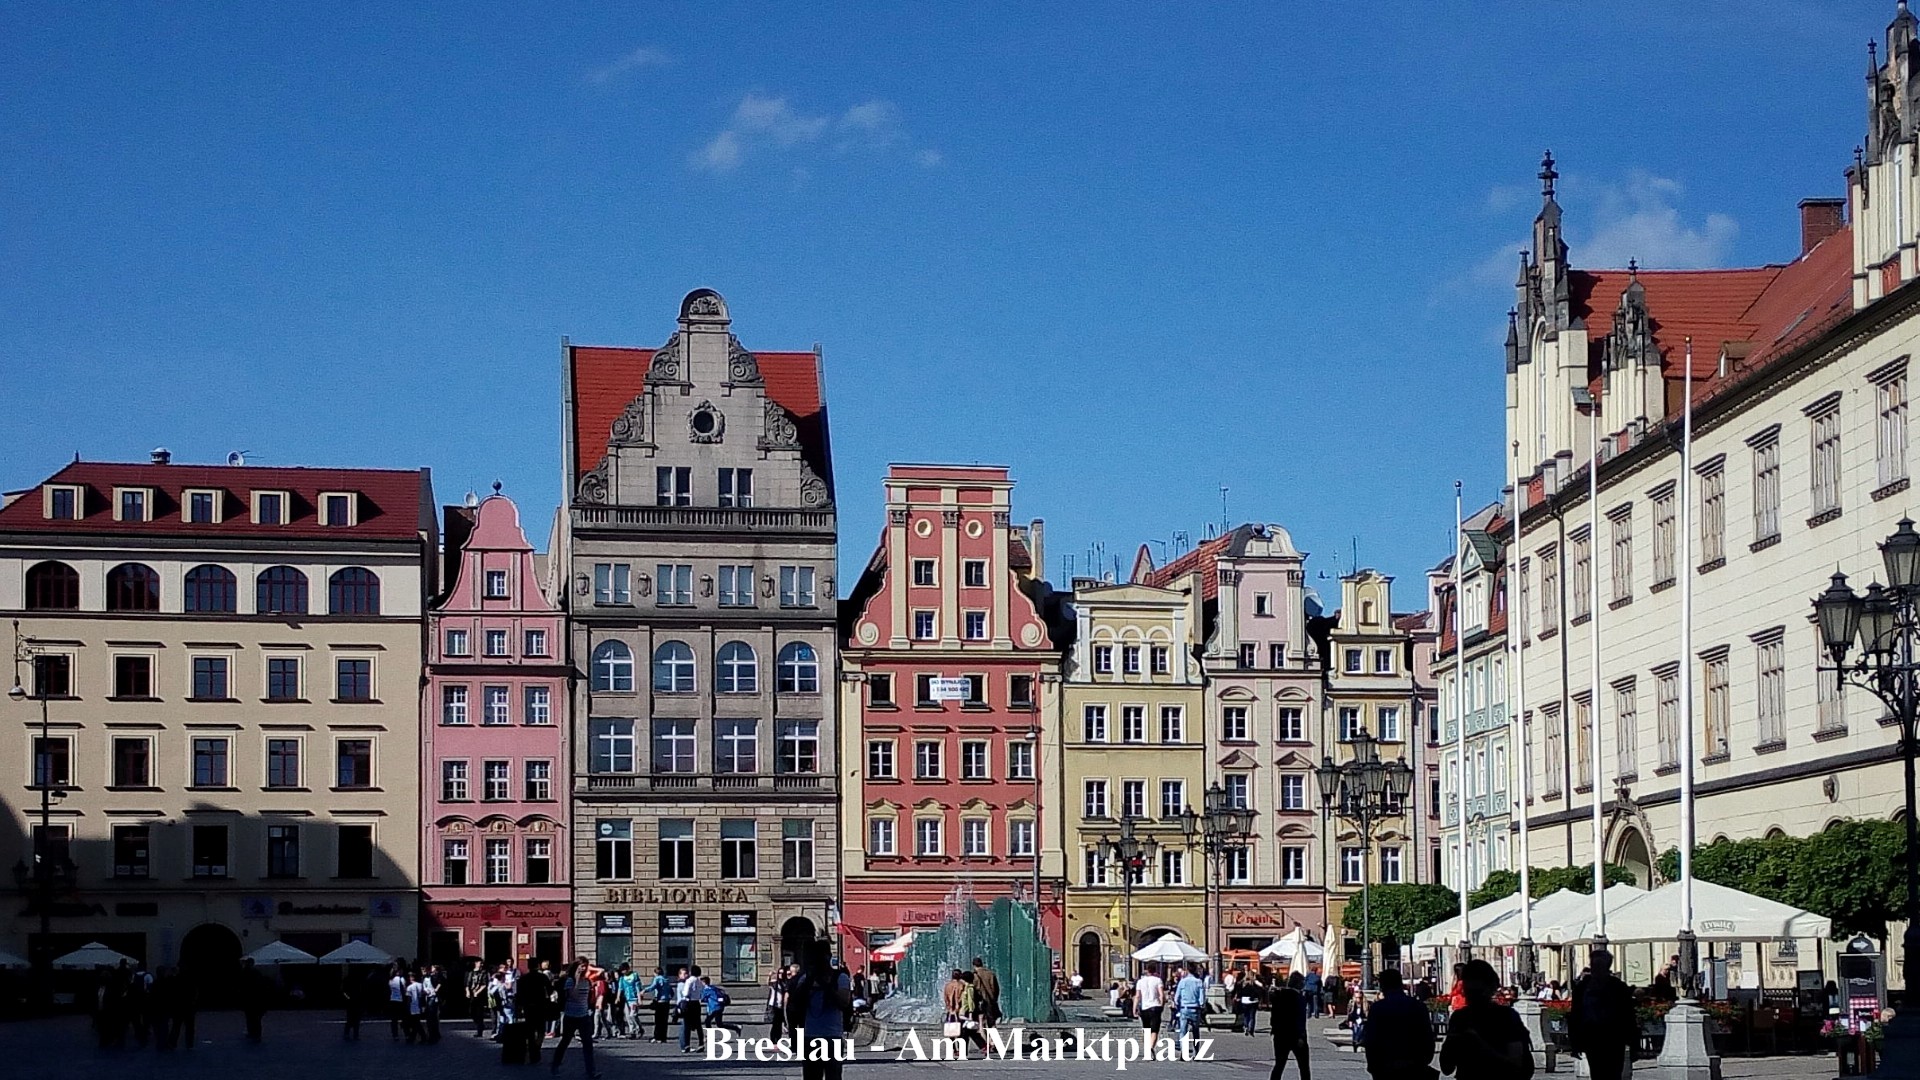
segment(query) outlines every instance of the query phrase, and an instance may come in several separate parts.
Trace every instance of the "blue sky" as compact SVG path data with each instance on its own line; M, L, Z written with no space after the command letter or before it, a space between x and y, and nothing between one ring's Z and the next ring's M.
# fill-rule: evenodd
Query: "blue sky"
M1574 260L1589 265L1707 266L1779 261L1797 254L1797 200L1838 193L1863 125L1864 43L1892 17L1892 2L1300 5L707 3L694 4L292 5L13 3L0 12L0 486L31 485L73 455L136 461L157 444L192 462L244 449L260 464L431 465L443 501L501 479L541 541L559 493L558 342L657 345L691 287L720 289L748 348L825 348L846 563L863 563L882 526L878 481L888 460L1008 463L1017 478L1015 517L1048 519L1048 575L1085 571L1094 544L1126 565L1140 542L1194 536L1227 514L1287 524L1317 573L1373 564L1401 578L1396 607L1420 606L1420 572L1448 550L1453 480L1484 503L1503 477L1502 337L1516 257L1539 201L1534 173L1543 147L1559 157Z

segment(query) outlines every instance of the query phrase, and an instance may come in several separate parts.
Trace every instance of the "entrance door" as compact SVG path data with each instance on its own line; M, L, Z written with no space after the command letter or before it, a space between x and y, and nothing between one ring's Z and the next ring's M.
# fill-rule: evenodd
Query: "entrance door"
M780 938L781 960L782 964L804 964L808 948L815 939L816 935L814 924L808 919L803 917L795 917L786 921L781 927Z
M499 964L507 964L513 962L514 931L510 929L483 929L482 934L482 957L489 968Z
M1081 935L1077 948L1077 970L1085 987L1091 990L1104 986L1106 981L1102 971L1102 962L1104 950L1102 940L1098 932L1088 931Z
M194 928L185 935L180 945L180 967L193 981L203 996L203 1004L220 1008L232 1004L241 954L241 944L236 934L225 925L209 923Z
M536 960L550 961L557 967L564 965L564 931L556 929L534 931L534 956Z

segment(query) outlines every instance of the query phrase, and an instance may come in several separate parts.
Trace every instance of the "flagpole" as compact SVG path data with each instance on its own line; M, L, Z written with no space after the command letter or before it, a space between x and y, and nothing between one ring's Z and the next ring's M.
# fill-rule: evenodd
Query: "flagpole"
M1527 736L1520 630L1527 618L1520 565L1522 548L1521 517L1525 506L1520 467L1520 443L1515 439L1512 444L1513 463L1512 548L1508 561L1509 580L1506 630L1513 687L1509 761L1511 769L1518 774L1514 785L1516 800L1511 815L1518 823L1519 890L1520 894L1520 938L1517 968L1522 976L1531 977L1536 971L1531 933L1530 853L1526 816L1529 800L1530 747Z
M1606 909L1604 897L1603 744L1601 717L1601 661L1599 559L1600 546L1597 473L1600 462L1600 394L1590 393L1589 527L1588 543L1590 678L1589 684L1590 778L1592 789L1591 832L1595 917L1595 932L1591 948L1598 949L1606 946Z
M1688 336L1683 381L1683 411L1678 484L1679 524L1679 567L1680 638L1679 642L1680 742L1680 840L1679 850L1680 904L1679 957L1683 989L1691 987L1697 967L1697 948L1695 940L1692 854L1695 843L1694 767L1695 761L1693 709L1692 587L1693 583L1691 478L1692 474L1692 345ZM1691 988L1682 990L1691 997Z
M1471 954L1471 929L1468 900L1468 878L1469 846L1466 829L1466 809L1467 805L1464 688L1466 676L1464 660L1463 601L1461 574L1463 518L1462 513L1462 482L1456 479L1453 572L1453 616L1454 644L1456 748L1455 774L1456 782L1456 823L1459 840L1458 886L1461 927L1458 961L1464 962Z

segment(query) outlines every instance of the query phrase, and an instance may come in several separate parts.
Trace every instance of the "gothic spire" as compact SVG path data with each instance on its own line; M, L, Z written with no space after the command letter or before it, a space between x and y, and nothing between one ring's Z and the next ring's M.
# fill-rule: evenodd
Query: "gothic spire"
M1554 189L1555 181L1559 175L1554 166L1554 160L1550 150L1544 153L1538 178L1542 181L1542 194L1544 199L1551 200L1554 196Z

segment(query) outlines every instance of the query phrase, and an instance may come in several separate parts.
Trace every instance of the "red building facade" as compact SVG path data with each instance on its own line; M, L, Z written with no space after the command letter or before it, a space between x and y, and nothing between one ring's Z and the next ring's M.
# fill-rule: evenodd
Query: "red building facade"
M946 898L964 881L982 904L1002 895L1030 898L1037 883L1049 944L1062 941L1063 889L1061 838L1045 823L1059 820L1058 717L1060 654L1047 619L1053 594L1037 572L1042 563L1041 525L1014 526L1010 515L1011 478L1004 467L894 465L885 480L888 520L880 544L843 608L842 677L843 762L842 947L850 967L866 966L871 951L913 928L938 925Z

